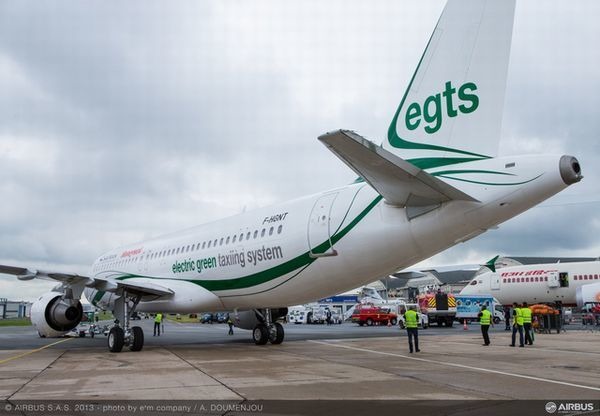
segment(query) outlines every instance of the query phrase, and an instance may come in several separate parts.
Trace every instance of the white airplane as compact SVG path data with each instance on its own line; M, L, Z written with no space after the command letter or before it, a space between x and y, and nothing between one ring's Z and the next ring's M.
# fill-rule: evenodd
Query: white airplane
M486 294L492 294L502 305L511 305L515 302L527 302L528 304L561 302L565 306L582 306L587 303L600 303L600 261L524 265L504 267L496 270L495 263L497 256L485 265L491 270L478 273L461 292L461 295Z
M0 272L16 275L19 279L48 278L61 282L55 290L40 297L32 308L32 322L42 336L59 336L77 325L82 313L80 298L83 293L96 306L113 311L119 322L109 331L108 344L110 351L119 352L126 344L133 352L143 349L143 329L130 325L129 317L133 311L183 313L233 310L237 327L251 330L256 344L283 342L284 328L276 321L286 315L287 306L301 304L355 288L414 264L460 242L468 240L540 203L582 178L578 159L564 155L534 155L497 157L515 4L513 0L449 0L442 14L388 129L388 136L381 147L348 130L333 131L318 138L362 178L352 184L109 251L95 260L89 273L83 275L0 265Z

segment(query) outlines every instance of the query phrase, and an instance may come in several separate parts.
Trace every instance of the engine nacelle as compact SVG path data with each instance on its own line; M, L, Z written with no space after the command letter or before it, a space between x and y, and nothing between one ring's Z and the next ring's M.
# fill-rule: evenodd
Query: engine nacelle
M263 322L258 315L253 309L249 311L240 312L235 315L234 324L238 328L250 330L254 329L256 325ZM270 309L273 322L282 317L287 315L288 309L286 308L274 308Z
M594 283L581 286L577 288L576 293L577 306L581 308L587 303L600 303L600 283Z
M58 292L48 292L36 300L31 307L31 320L32 324L36 329L41 337L60 337L73 329L80 323L83 316L83 309L79 300L73 299L63 299L63 294Z

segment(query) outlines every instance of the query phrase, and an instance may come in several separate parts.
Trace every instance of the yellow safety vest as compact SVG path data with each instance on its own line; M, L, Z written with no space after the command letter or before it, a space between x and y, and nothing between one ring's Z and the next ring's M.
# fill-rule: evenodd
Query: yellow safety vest
M156 314L154 321L156 323L161 323L162 321L162 315L163 314L160 313Z
M531 323L532 321L532 314L531 309L527 307L528 308L521 308L521 313L523 317L523 322L526 323Z
M480 319L480 324L483 325L490 325L491 323L491 315L490 311L486 309L487 310L482 310L481 313L482 315Z
M405 317L405 324L406 328L418 328L418 315L416 311L412 310L407 310L404 315Z
M519 307L515 308L514 307L515 314L516 312L515 318L516 324L522 326L524 322L523 315L521 308L517 308Z

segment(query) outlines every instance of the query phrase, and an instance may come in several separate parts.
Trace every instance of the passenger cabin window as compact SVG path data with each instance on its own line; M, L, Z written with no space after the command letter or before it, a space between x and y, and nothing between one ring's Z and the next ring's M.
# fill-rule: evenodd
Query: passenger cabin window
M258 235L258 230L255 230L253 236L254 239L256 239Z
M202 249L205 249L206 245L206 242L203 242L202 245Z
M251 232L247 232L246 236L246 240L249 240L251 236Z
M281 234L282 230L282 226L281 223L278 227L277 232L279 234Z
M225 238L221 237L219 243L220 246L223 245L224 239Z
M264 237L266 232L266 229L263 228L261 232L261 237Z
M234 235L232 239L232 243L236 243L237 235Z
M230 240L230 239L229 235L226 239L226 244L229 244Z
M208 241L208 243L207 247L210 248L211 246L212 241Z
M274 227L270 227L269 232L269 236L272 236L274 231Z

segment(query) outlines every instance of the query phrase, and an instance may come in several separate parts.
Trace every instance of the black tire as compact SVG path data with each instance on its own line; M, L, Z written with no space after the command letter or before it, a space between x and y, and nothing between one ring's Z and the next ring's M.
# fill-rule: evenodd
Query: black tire
M90 337L93 338L94 338L95 334L93 330L91 331L90 332Z
M397 324L397 320L396 318L392 318L390 323L391 323L392 326L395 326Z
M496 324L496 325L500 323L500 318L498 317L494 317L493 320L494 324Z
M132 338L130 343L129 348L132 351L141 351L143 347L144 343L144 334L142 328L138 326L135 326L131 328L131 336Z
M259 324L257 325L256 325L253 331L253 339L256 345L264 345L268 342L269 338L269 332L267 328L264 324Z
M309 312L307 315L307 324L313 324L312 317L312 313Z
M446 319L446 326L449 327L453 327L453 317L452 319L451 317Z
M359 326L362 326L360 327L364 326L364 322L360 321L359 323L358 321Z
M108 338L108 346L110 352L121 352L124 344L124 330L120 327L114 327L109 331Z
M373 321L371 318L368 318L366 322L367 326L372 326L374 322Z
M274 345L280 344L283 342L284 338L284 329L282 325L277 322L273 324L274 328L274 335L275 335L273 339L270 339L271 344L276 344Z

